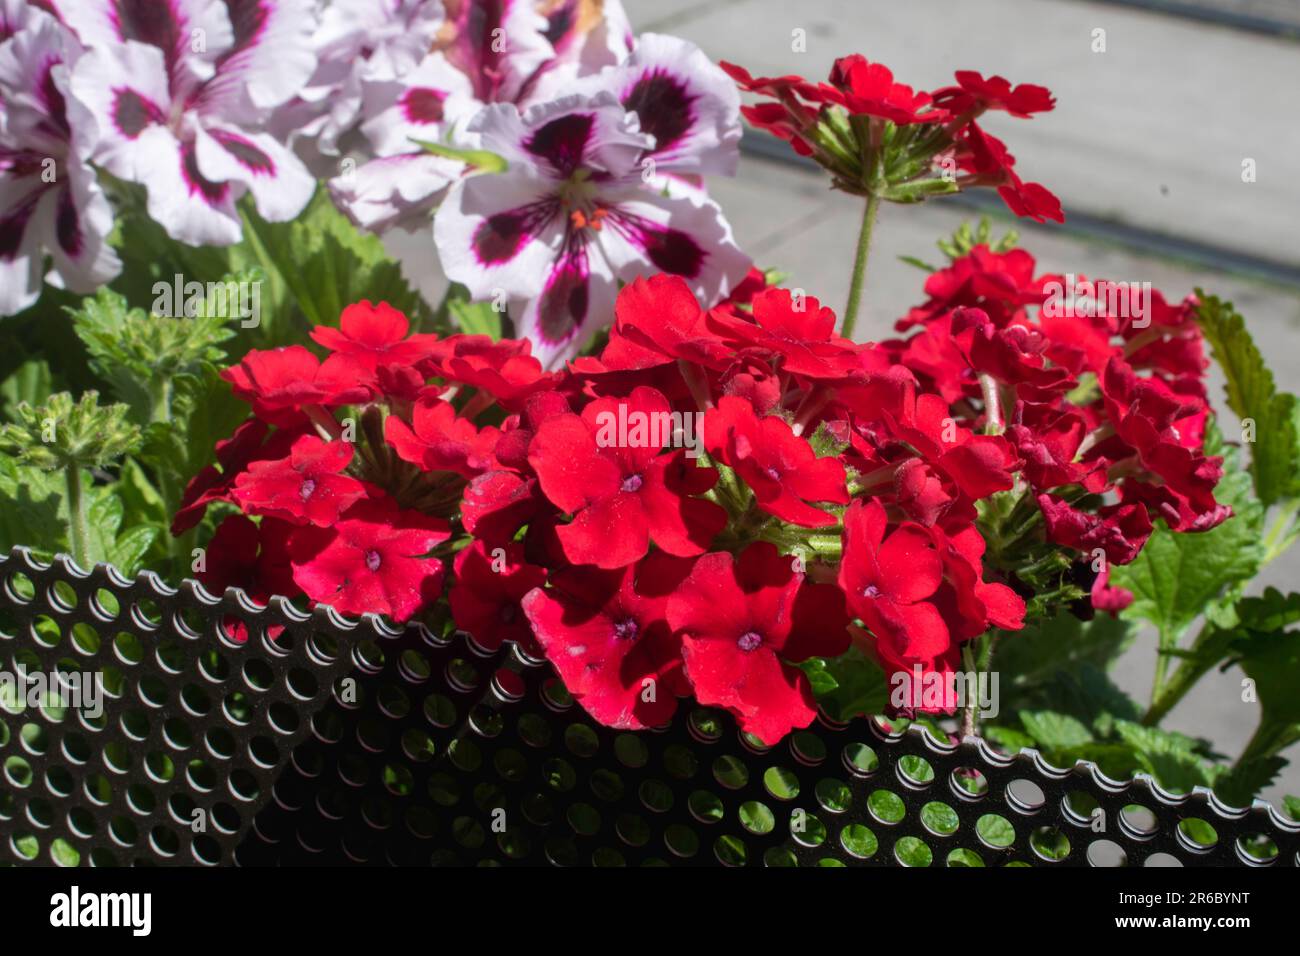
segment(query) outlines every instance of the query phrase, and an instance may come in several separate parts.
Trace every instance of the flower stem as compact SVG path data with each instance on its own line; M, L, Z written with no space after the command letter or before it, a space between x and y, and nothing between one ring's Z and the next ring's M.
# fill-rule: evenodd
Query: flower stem
M874 191L867 196L856 250L850 290L842 321L841 334L846 338L852 338L864 286L873 228L878 210L880 199Z
M70 463L65 469L65 474L68 504L68 537L71 556L78 566L88 571L92 566L89 560L89 536L88 517L83 493L81 476L79 468L75 463Z
M963 740L967 737L974 736L976 732L976 724L975 720L977 701L968 691L966 699L963 704L962 710L960 736ZM967 675L978 674L975 656L969 642L962 647L963 667Z

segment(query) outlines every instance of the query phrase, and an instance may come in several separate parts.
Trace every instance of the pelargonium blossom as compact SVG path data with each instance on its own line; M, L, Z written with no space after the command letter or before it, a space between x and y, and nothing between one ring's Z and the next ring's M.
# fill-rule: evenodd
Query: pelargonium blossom
M468 129L468 120L488 103L514 103L521 108L555 98L578 78L625 59L630 49L630 29L618 0L606 0L594 9L576 0L447 0L431 41L423 44L415 61L399 71L388 64L398 54L409 59L408 41L389 36L390 25L352 30L346 41L321 50L322 74L346 74L356 84L342 83L329 97L331 117L317 144L332 155L344 114L357 123L369 144L370 159L359 163L349 156L329 184L334 199L359 225L381 233L394 226L412 230L426 221L455 180L473 170L454 152L479 148L479 136ZM409 18L432 5L405 0L400 4ZM450 155L425 151L423 142L452 147ZM408 31L417 38L428 29L422 20ZM379 19L400 18L401 11ZM346 61L326 70L337 58ZM370 19L382 12L371 7Z
M507 172L462 179L452 188L435 221L435 237L445 271L480 300L505 295L523 306L512 312L518 332L534 342L536 355L548 366L568 356L612 316L617 285L652 271L682 276L698 297L714 303L747 274L749 262L736 246L718 207L693 185L664 175L667 166L647 165L657 141L639 129L639 117L606 91L590 96L577 94L532 108L521 114L513 105L493 105L479 114L470 127L480 135L482 147L507 159Z
M0 316L16 313L36 302L50 261L49 282L78 293L88 293L120 272L120 261L106 241L113 224L112 212L89 161L98 134L95 119L85 105L70 94L69 75L84 52L75 37L48 13L27 3L4 3L2 12L7 33L0 41Z
M174 238L193 245L235 243L243 236L236 201L250 193L259 213L268 221L285 222L303 211L316 183L299 158L264 127L273 110L291 98L316 66L309 38L315 17L310 0L177 0L173 3L120 5L110 0L62 0L59 11L90 51L77 62L71 81L72 91L94 112L101 134L93 159L117 177L146 186L148 213Z

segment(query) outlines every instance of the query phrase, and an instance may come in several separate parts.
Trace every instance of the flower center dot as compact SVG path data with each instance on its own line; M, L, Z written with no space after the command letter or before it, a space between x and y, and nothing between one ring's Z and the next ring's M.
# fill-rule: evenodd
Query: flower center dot
M614 633L617 640L630 640L636 637L639 629L636 621L629 618L616 622L614 626Z
M739 647L746 652L750 652L758 648L762 643L762 639L761 635L754 631L750 631L740 636L737 642Z
M780 481L781 473L776 467L769 467L765 469L765 473L772 481Z
M623 491L628 492L636 492L640 490L643 484L643 477L639 474L634 474L624 479L621 486Z
M315 480L309 478L304 480L300 486L299 493L300 498L304 501L308 500L314 492L317 484Z
M382 561L380 553L375 550L366 551L365 560L367 568L372 572L376 572L380 568Z
M881 593L879 588L874 583L866 587L863 592L863 595L868 598L873 599L879 598Z

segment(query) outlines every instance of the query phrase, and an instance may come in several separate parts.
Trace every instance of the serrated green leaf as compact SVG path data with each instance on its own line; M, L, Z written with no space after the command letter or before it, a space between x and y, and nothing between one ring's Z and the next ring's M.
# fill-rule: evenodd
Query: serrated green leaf
M1092 734L1083 723L1071 716L1051 711L1020 711L1019 717L1026 731L1042 749L1052 752L1061 751L1083 746L1094 741Z
M817 458L833 457L838 458L848 447L848 442L837 439L826 422L822 422L815 431L809 440L811 446Z
M125 575L133 575L140 569L144 557L160 533L160 527L149 525L138 525L127 530L115 540L109 549L106 560Z
M1197 291L1202 300L1197 309L1198 321L1215 358L1225 374L1228 406L1244 421L1254 422L1250 469L1258 499L1266 506L1300 492L1300 437L1297 433L1297 400L1295 396L1278 390L1272 374L1246 328L1244 318L1234 311L1232 304Z
M62 474L22 465L9 456L0 455L0 551L6 552L15 545L27 546L47 555L66 550L66 488Z
M851 647L846 653L837 658L827 659L814 658L800 665L813 684L818 702L833 719L843 721L862 715L875 715L885 713L888 703L888 685L884 674L880 667L855 647Z
M1248 760L1234 766L1215 781L1214 792L1231 807L1247 807L1263 789L1273 783L1281 769L1286 766L1287 761L1281 757L1272 756L1264 758Z
M1115 726L1116 733L1135 753L1142 767L1152 774L1164 788L1177 793L1189 792L1195 786L1212 786L1225 769L1215 765L1198 752L1199 742L1182 734L1119 720Z
M390 257L378 237L359 231L334 205L325 189L320 189L300 216L287 223L267 223L248 202L241 206L246 240L230 250L233 267L240 269L259 267L266 273L268 286L262 297L263 322L251 337L261 347L299 342L312 325L337 325L343 308L360 300L385 301L408 315L414 328L419 328L427 312L420 295L403 278L399 264Z

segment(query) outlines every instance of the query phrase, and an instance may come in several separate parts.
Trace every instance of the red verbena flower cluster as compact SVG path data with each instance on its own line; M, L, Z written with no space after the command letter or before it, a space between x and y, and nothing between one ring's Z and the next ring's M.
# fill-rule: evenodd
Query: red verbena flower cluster
M814 159L832 173L837 189L902 202L913 202L930 196L977 186L995 187L1012 213L1038 221L1065 221L1059 200L1043 185L1022 180L1007 146L977 122L988 111L999 111L1021 119L1054 109L1055 99L1045 87L1029 84L1013 85L999 75L987 78L974 71L957 71L954 85L927 92L896 82L891 70L856 53L836 60L826 82L815 83L798 76L754 77L742 67L724 62L720 64L742 89L765 99L740 109L749 123L790 143L797 153Z
M1028 254L977 248L928 278L927 300L898 323L906 338L864 345L836 335L834 313L800 292L768 286L757 272L720 306L705 310L678 276L639 278L622 290L608 342L560 372L544 372L525 341L409 333L407 318L385 304L347 307L337 327L314 330L324 358L302 347L253 352L223 374L253 414L217 451L218 463L190 482L174 530L192 528L215 501L239 509L217 527L204 580L210 587L241 586L259 600L276 593L404 621L447 606L454 624L487 650L511 641L522 655L549 660L573 696L602 724L634 729L663 725L684 696L731 711L745 730L769 745L814 718L818 705L801 663L865 651L889 673L954 671L963 645L992 628L1018 630L1026 617L1026 596L1057 590L1063 599L1113 610L1123 598L1077 571L1099 553L1112 565L1133 559L1158 517L1180 532L1210 528L1228 514L1212 495L1220 464L1200 451L1206 412L1201 344L1188 309L1153 295L1146 318L1117 318L1108 285L1094 282L1064 317ZM1039 94L972 81L935 99L970 110L999 97L1022 113L1043 106ZM908 97L874 74L845 81L853 96L903 109Z

